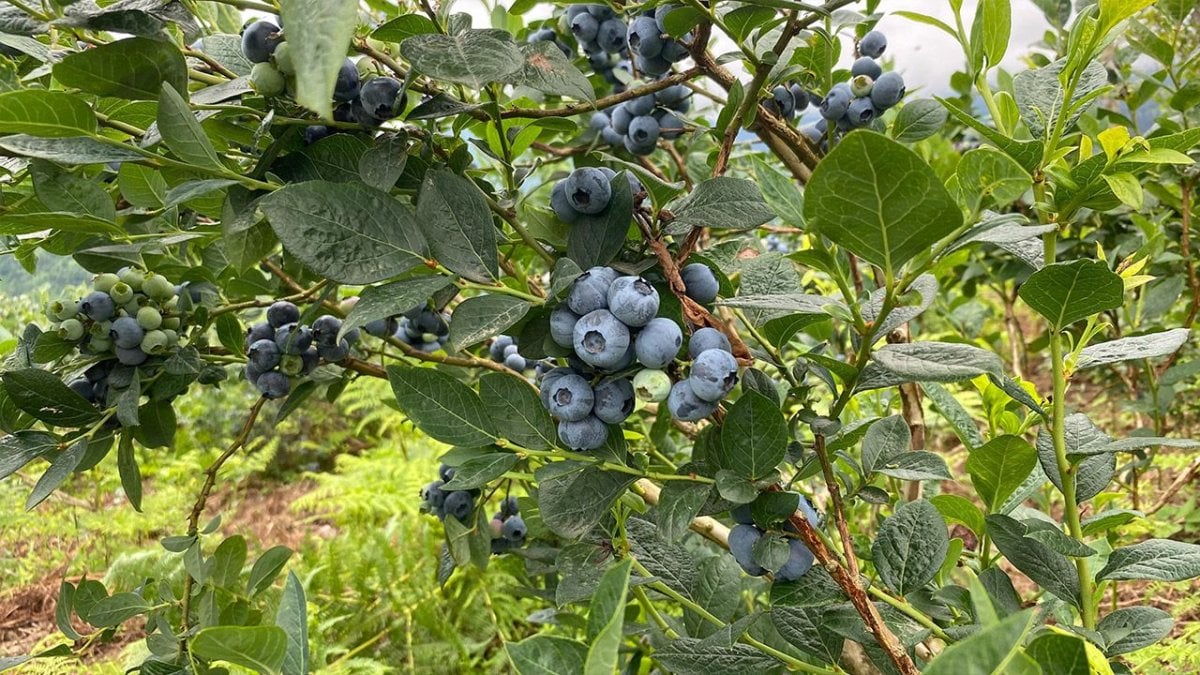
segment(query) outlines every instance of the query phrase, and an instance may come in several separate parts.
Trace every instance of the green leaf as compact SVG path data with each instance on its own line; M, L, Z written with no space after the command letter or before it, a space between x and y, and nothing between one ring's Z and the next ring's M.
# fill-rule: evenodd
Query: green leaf
M739 595L728 591L740 585L741 571L730 555L708 556L695 565L695 574L690 580L686 595L710 614L725 622L731 621L741 605ZM717 632L718 628L706 618L693 610L685 608L683 616L684 625L687 629L689 635L697 637L708 637ZM688 558L680 562L688 565Z
M261 674L274 674L279 673L287 653L288 645L288 635L282 628L271 626L214 626L200 631L189 641L189 648L192 653L204 659L226 661Z
M1079 578L1075 565L1064 555L1055 551L1040 541L1025 536L1027 529L1025 525L1007 516L995 514L986 516L987 529L998 549L1015 567L1048 592L1078 608L1079 604Z
M412 211L388 194L360 184L314 181L281 188L263 199L258 203L285 248L313 271L335 281L352 284L373 283L401 274L423 263L426 247Z
M969 151L963 155L955 171L958 183L958 191L963 200L974 208L978 208L987 202L999 207L1006 207L1024 195L1032 186L1032 177L1020 164L1003 152L984 146Z
M65 385L56 375L44 370L30 368L6 372L1 375L5 388L12 402L23 411L37 419L54 426L69 427L81 427L95 422L101 417L97 408Z
M1190 331L1186 328L1178 328L1139 336L1127 337L1102 343L1089 345L1081 351L1076 363L1076 370L1112 363L1130 360L1137 360L1162 357L1175 353L1189 339Z
M177 426L176 414L170 400L151 400L139 407L138 412L139 425L134 429L137 440L148 448L169 447L173 442Z
M863 131L849 133L818 165L806 190L805 217L816 231L891 274L912 257L927 252L931 246L962 226L962 214L933 169L908 148L879 134Z
M375 142L359 157L358 170L363 182L374 188L385 191L391 190L403 173L404 168L407 164L408 136L403 133L387 133L375 139Z
M722 465L743 478L756 479L765 476L776 468L785 456L789 439L788 426L779 408L771 400L759 393L751 391L744 393L729 409L721 426L720 441L722 452Z
M1151 539L1131 546L1117 549L1110 554L1107 565L1097 574L1097 580L1144 580L1181 581L1200 576L1200 545L1165 539Z
M587 646L577 641L550 635L536 635L516 643L508 643L505 648L512 665L519 675L563 675L583 672L585 660L587 656Z
M287 633L287 649L281 668L282 675L306 675L310 672L307 621L307 607L304 590L299 578L293 572L289 572L277 612L275 623Z
M1092 537L1130 522L1136 519L1145 517L1142 512L1128 509L1111 509L1097 513L1082 520L1082 533L1084 537Z
M254 596L264 591L270 587L293 553L291 549L285 546L275 546L264 552L255 562L251 569L247 585L247 595Z
M776 214L768 205L759 188L754 182L746 179L721 176L706 180L696 185L694 190L672 211L674 217L668 228L670 233L684 233L694 228L741 231L755 228L775 218Z
M491 444L496 438L494 425L478 395L466 385L448 374L428 368L401 366L389 366L386 371L399 407L422 432L434 439L452 445L477 447Z
M0 133L26 133L34 136L51 137L68 137L93 134L96 129L96 119L91 108L78 96L67 93L37 89L11 90L0 95Z
M783 224L793 227L804 227L803 194L795 182L755 154L753 158L754 166L754 174L768 208L782 220Z
M142 493L142 477L134 451L133 436L130 432L123 432L120 437L117 459L119 475L124 492L135 510L141 513Z
M88 450L88 444L86 439L80 439L52 459L50 465L37 482L26 501L25 507L27 511L33 509L43 501L68 478L80 464Z
M67 164L96 164L114 162L143 161L144 157L131 149L118 145L111 145L89 137L81 136L61 138L41 138L24 134L17 134L0 138L0 147L16 154Z
M1018 436L1006 435L995 438L982 446L971 451L966 462L966 467L976 491L990 509L994 509L1003 503L1024 481L1037 465L1037 453L1033 446Z
M74 585L65 580L60 583L60 589L55 608L55 625L65 636L74 641L81 640L81 636L71 623L75 594L76 590Z
M1019 289L1019 296L1032 308L1044 317L1058 330L1095 314L1120 307L1123 303L1124 287L1121 277L1109 270L1104 262L1081 259L1066 263L1056 263L1045 267L1033 273Z
M1024 651L1041 669L1042 673L1048 672L1057 675L1091 675L1095 673L1112 673L1109 665L1095 646L1087 643L1082 636L1055 631L1050 631L1037 636L1026 645ZM1099 667L1093 669L1089 663L1089 652L1093 653Z
M703 483L676 480L666 482L660 494L659 501L655 515L659 533L666 542L677 542L688 530L692 521L699 513L711 494L711 486Z
M632 559L628 558L606 570L589 605L587 632L591 643L583 672L587 675L608 675L618 669L618 654L622 641L625 609Z
M1136 176L1128 172L1118 172L1101 176L1115 197L1122 203L1136 210L1140 210L1144 202L1144 194L1141 183Z
M476 186L468 180L446 170L439 169L426 171L417 204L417 221L423 232L434 257L447 268L470 280L485 283L493 283L498 277L496 230L490 209Z
M157 100L164 83L179 91L187 91L188 75L183 55L172 42L141 37L118 40L69 54L53 67L54 78L63 85L97 95L126 99Z
M89 234L105 232L110 233L119 233L122 229L111 222L90 215L74 213L54 212L52 213L30 213L0 214L0 234L17 235L36 232L49 229L65 232L75 232Z
M234 535L225 539L217 546L210 559L211 570L208 576L211 583L217 587L233 590L237 585L247 558L247 545L245 539L240 535Z
M1049 129L1053 128L1064 111L1060 109L1064 93L1059 75L1068 62L1064 58L1041 68L1021 71L1012 77L1013 93L1021 118L1026 124L1034 138L1044 137ZM1084 69L1074 90L1063 131L1069 131L1086 109L1087 105L1079 105L1085 98L1101 87L1107 86L1108 80L1107 69L1100 63L1092 60Z
M1113 477L1116 465L1115 453L1102 452L1095 455L1086 457L1075 466L1076 502L1081 503L1100 493ZM1065 438L1068 457L1089 453L1089 449L1105 447L1111 440L1084 413L1071 413L1065 420ZM1051 436L1044 427L1038 434L1036 442L1040 463L1046 477L1062 492L1062 481Z
M554 422L541 403L533 388L521 378L503 373L487 373L479 379L479 394L488 415L494 421L499 435L521 447L533 450L550 449L556 445L557 433Z
M421 276L365 288L360 292L358 300L345 319L339 333L339 340L354 328L360 328L373 321L400 315L428 301L430 297L440 292L450 284L450 280L440 276Z
M912 143L922 140L935 134L943 127L948 118L948 112L937 100L921 98L908 101L901 107L891 128L891 134L896 141L904 143Z
M937 100L944 105L952 116L959 122L971 128L994 145L1014 159L1028 171L1032 171L1041 161L1044 148L1044 144L1038 140L1018 141L1007 136L977 119L969 109L960 108L956 102L948 99L938 98Z
M1005 667L1019 650L1024 639L1032 626L1035 616L1034 611L1025 611L1004 618L1000 623L983 629L963 640L949 646L922 671L926 675L989 675L1006 672Z
M39 200L50 211L83 214L106 221L115 221L116 211L112 199L106 190L95 182L64 170L52 163L41 160L33 160L29 166L29 172L33 179L35 191Z
M1159 608L1144 606L1117 609L1100 620L1097 629L1106 640L1105 655L1112 656L1132 652L1159 642L1170 633L1174 625L1174 619L1170 614Z
M636 478L627 474L609 471L572 461L551 462L538 468L535 473L539 486L537 501L543 522L554 533L567 539L579 539L609 514L610 507Z
M762 673L774 672L779 666L779 662L755 648L740 643L727 646L708 644L695 638L681 637L667 642L654 652L654 659L670 672L703 674L734 673L741 675L755 675Z
M438 32L437 28L431 20L420 14L414 13L402 15L381 25L372 32L372 38L388 42L399 43L410 36Z
M1121 22L1135 14L1142 9L1154 4L1154 0L1098 0L1100 26L1098 30L1102 33L1107 32Z
M861 456L863 471L866 476L873 474L883 462L900 454L911 450L911 431L901 415L893 415L872 423L863 438Z
M844 642L844 637L828 629L823 619L825 611L825 607L783 606L774 606L769 612L775 627L788 643L800 650L819 658L826 663L839 663Z
M454 309L454 320L451 322L448 345L452 350L459 351L502 333L526 315L532 305L528 302L508 295L496 294L469 297Z
M949 523L961 523L977 535L983 534L985 525L984 515L978 507L965 497L949 494L941 494L928 499Z
M903 503L881 525L872 547L873 559L883 583L900 594L905 595L924 586L936 575L946 555L949 545L946 525L937 509L926 500Z
M633 197L624 171L610 179L612 195L608 208L598 214L581 216L577 222L570 226L567 237L567 254L583 269L606 264L616 257L625 241L632 220L633 208Z
M978 7L972 27L970 40L973 50L978 50L981 57L986 59L987 66L992 67L1000 65L1008 48L1011 31L1011 9L1008 0L981 0Z
M168 188L167 182L160 171L150 167L132 163L123 163L118 173L118 183L122 196L129 202L135 206L151 209L159 208L164 205Z
M581 101L592 101L595 94L593 87L585 75L564 55L555 42L548 40L520 45L519 49L522 57L522 65L519 70L513 72L505 79L509 83L526 86L545 93L571 97Z
M956 382L987 374L999 374L1003 367L998 355L966 343L920 342L887 344L875 351L873 363L868 364L858 385L860 391L892 386L908 381L929 382Z
M948 480L952 478L945 461L942 457L934 453L925 451L911 451L896 455L885 460L880 464L877 470L881 474L894 478L911 481L924 480Z
M132 617L149 612L151 607L141 596L135 593L118 593L97 602L88 613L87 620L90 625L100 628L116 627Z
M42 456L59 447L59 443L55 437L45 432L24 430L0 438L0 480L8 477L35 459Z
M516 463L518 458L516 454L505 452L496 452L470 459L457 466L453 478L442 487L446 490L467 490L483 486L498 478L511 469Z
M169 83L163 83L157 115L157 125L165 144L178 158L186 162L206 167L223 168L210 141L187 103Z
M296 102L326 119L332 118L332 96L338 71L344 62L358 22L357 4L352 2L329 2L325 0L280 0L281 25L285 25L290 54L296 74Z
M489 83L504 81L511 74L523 68L525 60L510 34L504 31L469 29L455 35L425 34L407 38L400 45L401 54L410 62L417 71L435 79L466 85L472 89L479 90Z

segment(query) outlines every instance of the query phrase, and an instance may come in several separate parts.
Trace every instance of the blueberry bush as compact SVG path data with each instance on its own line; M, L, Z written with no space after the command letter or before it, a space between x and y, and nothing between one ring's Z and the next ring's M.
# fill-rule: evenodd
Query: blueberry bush
M413 499L444 534L436 580L482 583L489 564L520 570L511 593L540 603L534 634L493 644L492 668L522 673L1117 673L1175 629L1172 615L1149 602L1116 602L1123 586L1200 577L1200 545L1144 525L1200 471L1196 461L1150 503L1145 479L1167 455L1192 450L1189 393L1200 365L1189 334L1200 310L1191 228L1200 142L1200 13L1194 0L1034 0L1049 27L1034 50L1014 61L1010 0L948 1L949 21L874 1L686 0L584 4L522 0L502 4L363 0L11 0L0 8L0 231L5 251L36 276L41 253L69 257L92 276L88 291L51 299L38 321L10 328L0 380L0 479L30 479L29 510L89 470L118 475L124 508L141 511L146 453L174 444L179 401L242 392L245 409L209 465L190 477L194 499L160 541L184 569L117 589L87 576L62 580L54 618L65 639L53 648L0 658L0 670L71 656L133 632L146 646L139 673L307 673L324 669L308 638L327 596L307 594L322 578L287 573L291 550L274 545L250 561L244 536L223 537L211 498L230 459L247 449L271 415L276 425L383 380L392 394L370 417L401 420L445 448L439 472ZM883 17L930 26L961 46L961 71L921 91L905 85L904 32L877 28Z

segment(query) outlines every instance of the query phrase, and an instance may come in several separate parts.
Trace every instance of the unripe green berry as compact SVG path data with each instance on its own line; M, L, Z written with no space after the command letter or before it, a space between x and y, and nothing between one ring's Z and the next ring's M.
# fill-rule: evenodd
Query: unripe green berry
M858 75L851 80L850 85L852 94L856 97L862 97L870 94L874 85L874 80L870 77L866 75Z
M84 334L84 326L78 319L70 318L61 322L58 328L58 335L63 339L71 341L76 341L81 339Z
M638 398L646 401L655 402L663 401L668 397L672 384L669 375L662 370L646 369L639 372L633 379L633 385L635 394Z
M287 42L283 42L277 46L272 56L276 68L282 75L289 76L295 75L295 70L293 61L290 54L290 49Z
M268 62L254 64L248 80L256 92L265 97L275 97L281 95L285 91L286 85L284 78L276 68Z
M120 281L107 291L117 305L124 305L132 300L134 296L134 289L127 282Z
M94 338L102 338L107 339L111 328L111 321L102 321L92 323L88 330L89 334Z
M89 339L88 346L92 351L99 353L108 352L112 350L112 342L106 337L98 337L94 336Z
M177 331L170 329L165 328L161 330L167 337L168 345L172 347L178 345L179 341L179 335Z
M140 290L145 278L144 272L139 269L130 267L122 270L119 274L120 280L135 291Z
M51 306L54 313L51 317L53 320L62 321L76 318L80 311L79 303L76 301L55 301Z
M122 309L126 315L136 317L142 306L135 297L124 305Z
M300 355L290 354L285 354L280 358L279 370L285 374L291 376L297 376L301 374L303 370L303 360Z
M173 316L164 318L162 324L161 328L177 331L181 328L181 318Z
M120 283L120 278L117 274L111 273L104 273L99 275L94 279L93 284L94 289L101 292L108 292L118 283Z
M165 300L160 304L164 312L172 313L178 309L180 301L180 297L176 295Z
M163 318L157 309L148 306L140 308L136 316L139 326L148 331L158 329L163 324Z
M172 298L175 294L175 290L174 285L162 275L154 274L150 274L143 283L142 291L152 299L161 302Z
M148 354L156 355L164 353L167 349L168 345L168 336L164 331L158 330L152 330L145 333L141 345L141 349Z

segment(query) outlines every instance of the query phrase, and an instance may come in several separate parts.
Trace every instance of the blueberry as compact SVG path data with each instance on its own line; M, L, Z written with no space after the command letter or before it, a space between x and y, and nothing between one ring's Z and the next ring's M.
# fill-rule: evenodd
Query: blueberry
M388 318L384 319L377 319L369 322L363 326L363 330L370 335L381 338L386 338L392 336L398 327L398 324L394 318Z
M641 327L650 322L658 312L660 301L658 292L646 279L636 276L624 276L616 279L609 288L607 303L610 311L622 322L630 327Z
M610 126L610 119L607 113L601 112L597 112L590 117L589 122L589 128L593 131L599 133Z
M255 64L252 69L248 78L248 82L257 93L270 99L281 95L286 91L286 81L282 74L269 62Z
M582 419L590 413L594 405L595 399L594 391L586 379L579 375L571 374L554 379L548 386L544 382L542 387L548 387L549 391L547 408L552 415L566 421L577 421Z
M772 104L769 107L786 119L790 119L794 116L796 105L796 101L789 88L783 85L777 85L772 91L772 97L768 103Z
M566 304L561 304L550 313L550 332L552 340L559 346L569 348L573 346L573 333L575 325L579 318Z
M653 147L657 142L660 132L658 121L651 115L634 117L630 124L627 137L632 142L636 144L639 148L646 147Z
M700 399L694 394L690 380L681 380L673 385L667 398L668 410L673 418L680 421L698 421L707 417L714 413L717 408L717 404Z
M689 357L694 359L700 354L711 349L720 349L732 353L732 348L729 339L719 330L709 327L705 327L694 332L689 342L688 351Z
M613 146L622 146L625 138L611 127L606 127L601 133L601 138L605 144Z
M650 115L653 111L656 105L656 100L653 94L648 94L632 99L623 104L623 107L634 117Z
M501 503L499 514L502 520L505 520L519 514L518 497L509 495Z
M859 98L869 96L873 88L874 80L866 75L860 75L852 78L850 81L851 92L854 97Z
M527 532L523 519L518 515L514 515L504 520L501 530L501 534L505 540L515 544L519 544L524 542Z
M572 224L578 221L582 214L572 207L567 197L565 181L561 181L554 184L551 194L550 205L556 216L565 223Z
M107 293L114 286L120 282L120 277L113 273L103 273L96 276L93 282L93 286L96 291Z
M654 94L655 99L658 104L669 107L673 109L681 103L688 100L691 95L691 90L683 84L677 84L665 88L659 91Z
M627 25L618 18L610 18L602 21L597 32L596 41L601 48L610 53L617 53L625 49L627 37Z
M635 175L631 171L626 171L625 174L632 195L636 197L640 193L644 193L645 189Z
M654 18L643 15L633 20L628 27L627 41L630 51L647 58L653 58L659 56L662 52L664 44L663 35Z
M870 98L866 97L861 97L854 100L848 108L847 115L852 125L856 127L868 126L876 118L876 110Z
M247 332L244 342L245 349L249 349L250 345L259 340L266 339L274 340L275 329L268 322L261 322L253 325Z
M415 320L415 327L423 333L427 333L439 336L448 334L449 326L448 319L449 315L434 311L428 308L424 308L418 315Z
M337 341L337 335L341 328L342 322L339 318L331 315L323 315L315 320L311 326L312 336L317 345L334 346Z
M360 76L356 64L350 59L346 57L337 74L333 95L334 101L345 102L353 101L358 98L360 91Z
M116 319L112 324L109 336L112 341L118 348L125 349L131 349L140 346L145 331L138 324L137 320L127 316Z
M119 362L124 365L129 366L135 366L140 365L148 359L149 355L141 349L140 346L129 348L116 347L115 353Z
M649 402L657 402L666 400L669 395L672 384L670 377L665 371L653 369L644 369L639 371L632 381L636 397Z
M819 109L821 116L828 120L837 120L845 115L848 108L853 98L849 85L845 83L840 83L831 88L820 105Z
M319 345L316 347L319 357L329 362L339 362L347 358L350 354L350 345L346 339L343 339L338 345Z
M731 514L732 518L736 524L748 525L752 525L753 521L751 513L751 504L741 504L731 509Z
M622 104L614 108L610 116L610 120L611 128L619 134L623 135L628 134L629 126L634 116L626 104Z
M875 59L880 58L886 49L887 45L887 40L884 34L876 30L873 30L864 35L858 44L858 50L861 55Z
M116 284L108 291L115 304L122 305L133 300L135 293L134 289L127 282L121 281Z
M711 402L717 402L731 391L738 381L738 363L730 353L721 349L710 349L701 353L694 359L689 379L693 391L698 398Z
M800 133L811 143L818 146L824 140L824 133L815 125L806 125L800 129Z
M84 297L80 303L80 308L82 312L94 321L105 321L111 318L115 311L115 305L111 297L107 292L93 291Z
M635 401L633 385L628 378L618 378L603 382L594 388L594 402L592 414L604 422L610 424L618 424L622 422L633 412Z
M578 4L568 5L565 12L565 16L568 22L580 14L587 13L588 5Z
M581 420L575 421L560 421L558 428L558 434L561 441L569 448L573 450L593 450L603 446L608 436L608 428L601 420L594 416L589 415Z
M653 153L656 147L656 142L640 142L636 140L631 136L626 136L623 140L622 146L631 154L639 156L647 156Z
M798 579L811 569L815 561L814 555L800 539L790 538L789 542L789 560L774 574L776 581L794 581Z
M588 4L586 6L588 13L597 18L598 20L603 21L611 19L616 16L614 11L605 4Z
M274 340L281 351L285 354L297 355L308 349L312 342L311 330L306 326L291 323L280 327L276 330Z
M595 168L588 167L575 170L565 179L565 190L568 204L580 213L592 215L602 212L608 205L611 200L611 186L603 172Z
M871 101L878 110L882 111L895 105L905 96L906 88L902 76L894 72L886 72L876 79L871 94Z
M752 525L744 524L737 524L730 530L728 538L729 549L735 560L748 575L755 576L763 576L767 571L755 562L753 554L753 547L763 535L763 532Z
M514 338L507 335L498 335L493 340L489 348L489 355L493 361L501 361L504 357L504 351L507 347L515 344Z
M513 355L519 355L519 350L516 344L512 344L504 348L502 355L506 358Z
M275 341L264 339L255 342L251 345L247 353L248 361L257 371L264 372L274 369L279 364L282 353Z
M719 282L710 267L700 263L693 263L685 266L680 270L681 276L685 286L685 292L688 297L701 304L708 304L715 300L719 291Z
M645 75L657 77L665 74L670 71L672 62L662 56L654 58L646 58L636 54L634 58L634 63L638 71ZM664 49L664 53L672 45L668 44Z
M440 480L446 483L450 482L453 478L456 472L455 468L449 465L442 463L439 467L438 473Z
M600 266L591 268L575 279L567 297L567 306L576 314L582 316L598 309L607 308L609 286L619 277L617 272L611 268Z
M252 384L256 384L257 380L264 372L254 368L252 364L247 363L243 368L242 372L243 372L244 379Z
M246 59L253 63L261 63L269 61L272 54L283 40L278 26L268 21L257 21L246 28L242 34L241 45L242 52Z
M139 308L136 315L136 319L139 325L145 330L154 330L162 326L163 320L162 314L156 308L149 306Z
M140 290L145 278L145 273L140 269L133 267L125 267L118 272L121 282L127 285L135 291ZM122 301L114 297L114 298L120 304Z
M440 489L445 482L438 480L430 483L421 489L421 497L431 505L434 509L442 508L445 500L445 493Z
M625 357L630 343L630 335L628 327L608 310L598 309L582 316L575 326L574 333L574 352L586 363L597 368L611 368L620 364Z
M659 317L651 320L637 335L634 344L635 355L639 363L648 368L655 369L664 368L674 360L682 344L682 332L678 324L671 319Z
M145 333L141 344L140 349L148 354L155 355L160 355L166 352L169 346L169 340L165 332L160 330L150 330Z
M95 402L95 384L85 379L76 379L68 384L68 388L89 402Z
M802 111L807 108L810 103L810 98L809 93L798 84L794 84L789 87L795 103L795 110L798 112Z
M446 496L443 504L446 516L452 516L461 522L464 522L468 520L474 508L474 498L469 491L461 490L449 492Z
M578 14L571 19L569 25L571 31L579 42L591 42L596 39L600 26L600 22L588 12Z
M869 57L864 56L859 58L852 64L851 71L851 76L857 76L864 75L874 80L878 79L882 73L882 68L875 60Z
M300 354L302 366L301 371L301 375L307 376L313 372L318 367L320 360L320 354L315 347L309 347Z
M555 384L559 379L568 375L577 375L575 371L569 368L557 367L550 370L543 375L539 383L540 395L541 402L548 411L551 406L550 396L555 392Z
M113 369L113 364L111 360L106 360L95 364L88 368L84 373L84 378L89 382L94 384L108 379L109 375Z
M266 314L268 324L273 328L278 328L285 325L298 322L301 316L299 308L293 303L286 301L277 301L268 307Z
M359 99L366 113L378 120L385 121L393 118L404 109L406 102L402 82L392 77L381 76L372 79L363 84L359 93Z
M517 372L522 372L528 369L528 361L518 354L511 354L505 358L505 366Z

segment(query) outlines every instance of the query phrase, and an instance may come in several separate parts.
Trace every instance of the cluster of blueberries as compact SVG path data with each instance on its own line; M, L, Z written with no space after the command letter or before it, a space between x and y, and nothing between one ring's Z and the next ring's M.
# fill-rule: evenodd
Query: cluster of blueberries
M421 489L422 508L436 515L443 522L448 515L463 523L469 522L481 493L480 489L462 490L444 490L443 486L450 482L455 474L455 468L442 464L439 470L439 479L428 484ZM509 496L502 501L499 511L494 514L489 526L492 531L491 549L493 554L501 554L524 545L528 531L520 514L516 497Z
M443 348L449 338L450 313L443 311L437 311L424 304L419 305L399 316L371 321L363 326L363 330L370 335L383 339L391 336L425 353L433 353Z
M541 370L544 364L538 361L526 358L520 354L516 338L508 335L498 335L489 346L489 355L492 360L503 364L510 369L520 373L535 367Z
M127 266L116 273L98 274L93 281L93 290L79 300L50 302L45 309L46 316L54 322L56 334L64 341L76 344L81 353L103 357L115 356L117 363L128 366L140 366L153 356L164 356L178 348L187 316L180 297L183 288L172 283L163 276Z
M43 312L53 323L53 331L61 340L75 345L82 354L100 359L79 378L67 383L72 390L90 402L104 405L110 388L122 389L132 381L133 367L147 365L151 358L168 356L178 348L187 320L187 303L181 303L182 286L176 286L163 276L127 266L116 273L98 274L93 281L93 290L80 299L54 301L47 304ZM120 376L113 380L112 372L122 366Z
M299 308L291 302L279 301L268 307L265 321L254 324L248 331L245 340L247 363L243 371L246 380L253 384L265 398L276 399L288 396L292 387L291 378L308 376L322 361L337 362L349 357L351 347L359 338L358 330L351 330L339 341L337 336L342 326L341 320L331 315L320 316L311 326L300 324L301 314Z
M612 195L611 181L616 176L616 172L606 167L583 167L575 170L565 178L557 182L552 188L550 205L558 218L567 224L574 224L585 216L597 216L605 213L611 203ZM631 192L635 196L644 191L643 185L628 171L624 173L628 180Z
M603 141L615 147L623 147L633 155L648 155L653 152L659 139L672 140L682 135L685 130L685 123L679 114L689 111L691 91L685 85L675 84L652 94L647 94L619 104L607 111L596 112L590 120L590 128L597 132Z
M712 414L738 381L738 363L732 354L728 337L713 328L702 328L694 333L687 346L692 362L690 376L674 383L665 369L673 364L684 342L681 327L672 319L657 316L660 305L659 292L644 277L625 275L610 267L593 267L574 280L565 301L550 314L550 336L557 345L573 350L567 366L552 368L540 378L541 402L558 421L558 437L567 447L577 450L595 450L607 441L610 424L620 424L634 411L635 397L654 402L666 400L671 416L681 421L697 421ZM682 271L689 296L698 302L711 302L719 291L716 277L708 267L695 262ZM630 379L628 371L636 366L641 369Z
M770 234L763 238L763 244L767 252L776 253L781 253L785 254L790 252L790 247L778 234Z
M735 523L729 532L728 541L729 549L735 560L746 573L752 576L762 576L771 571L776 581L796 581L812 568L815 558L813 554L801 540L793 537L788 537L789 559L776 570L769 570L760 565L754 553L755 546L766 533L755 524L751 516L751 508L748 503L734 508L731 513ZM797 495L798 507L815 528L820 524L818 514L803 496ZM785 521L783 530L795 533L794 526Z
M333 98L339 105L334 112L335 121L353 123L372 128L396 117L406 107L407 99L402 83L394 77L378 76L363 81L357 65L346 57L337 75ZM266 97L281 96L288 88L289 79L295 77L295 66L280 26L261 19L247 26L242 35L242 54L254 64L249 79L256 91ZM334 132L329 126L313 125L305 129L305 142L310 144Z
M887 48L887 39L883 33L873 30L864 35L858 44L859 58L852 64L850 81L834 85L820 102L819 107L821 118L816 124L804 127L801 132L817 145L821 143L830 125L834 123L837 132L847 132L853 129L868 126L885 111L900 102L906 92L904 80L897 72L883 72L878 60Z

